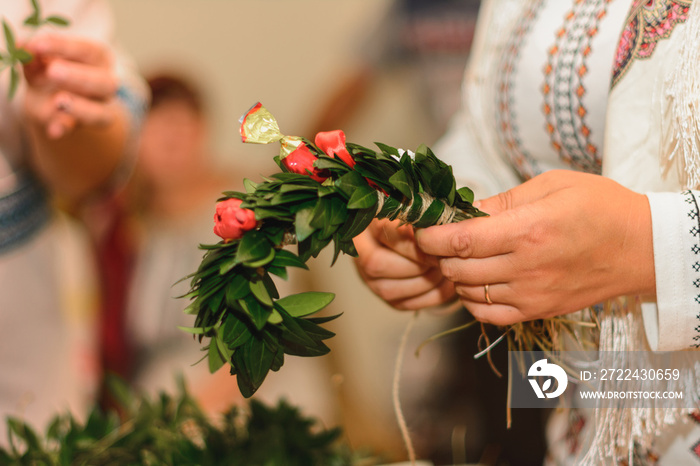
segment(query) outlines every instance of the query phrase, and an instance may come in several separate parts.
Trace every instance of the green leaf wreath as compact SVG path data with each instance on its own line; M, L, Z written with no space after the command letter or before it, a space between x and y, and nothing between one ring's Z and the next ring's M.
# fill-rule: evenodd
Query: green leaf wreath
M191 277L191 291L185 296L192 300L185 312L196 315L194 327L183 329L209 341L207 347L209 368L213 372L228 364L244 397L250 397L260 387L269 371L277 371L283 366L285 355L320 356L330 352L324 341L335 335L321 325L339 316L310 317L331 303L333 293L309 292L280 297L272 275L287 279L287 267L307 268L306 262L332 243L334 263L341 252L356 257L353 241L375 218L397 219L421 227L458 221L485 215L472 205L473 193L469 188L457 189L451 167L439 160L427 146L422 145L413 153L377 143L378 151L346 142L342 131L319 133L313 143L307 139L282 135L274 118L258 103L242 118L241 133L244 142L263 143L279 141L283 148L275 160L282 170L258 183L245 179L245 192L225 192L217 207L215 232L224 239L218 244L200 246L207 251L199 268ZM297 253L285 247L297 243Z

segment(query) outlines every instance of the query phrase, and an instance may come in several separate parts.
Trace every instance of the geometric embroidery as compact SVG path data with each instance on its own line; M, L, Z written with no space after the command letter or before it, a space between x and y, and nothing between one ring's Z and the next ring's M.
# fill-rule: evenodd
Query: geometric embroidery
M550 138L550 144L558 154L560 158L573 168L590 173L600 174L602 169L602 159L597 147L592 143L591 129L586 123L587 110L583 104L582 98L587 92L582 80L588 72L587 60L592 51L591 44L599 29L599 23L607 14L607 7L611 0L582 0L574 2L572 10L564 16L564 24L556 31L554 44L548 51L548 60L544 68L544 83L541 90L544 98L543 110L546 121L546 131Z
M689 205L688 218L697 223L688 231L691 235L697 238L700 233L700 208L693 192L689 190L682 192L686 201ZM700 324L694 329L697 333L692 340L697 342L690 347L700 348ZM696 243L691 247L691 251L696 255L700 250L700 244ZM696 261L692 266L695 272L700 272L700 262ZM693 452L700 455L700 443L693 446ZM695 278L693 284L695 288L700 288L700 278ZM700 295L695 296L695 302L700 304ZM696 313L696 317L700 323L700 310Z
M658 42L669 37L677 24L684 22L687 18L690 5L693 0L634 0L624 29L621 36L616 53L611 88L615 86L636 59L646 59L650 58Z
M530 179L542 172L534 158L523 148L519 133L514 109L512 105L513 99L513 76L515 75L520 49L523 39L529 31L544 0L540 0L529 6L518 22L503 52L498 70L498 81L496 97L496 126L501 145L505 151L512 165L524 180Z

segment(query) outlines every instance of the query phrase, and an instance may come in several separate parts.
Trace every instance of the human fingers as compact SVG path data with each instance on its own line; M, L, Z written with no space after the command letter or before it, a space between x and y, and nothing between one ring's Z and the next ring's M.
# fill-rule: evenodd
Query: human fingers
M543 198L558 190L571 185L570 180L572 176L576 177L577 174L566 170L551 170L535 177L509 190L488 198L481 200L475 202L475 206L490 215L496 215L502 212L516 208L534 202Z
M460 296L460 301L469 312L473 315L475 319L481 322L499 326L511 325L526 320L526 317L516 308L509 305L496 303L490 304L480 301L474 301Z
M475 286L487 283L506 283L518 278L520 275L528 273L530 271L509 253L507 254L483 258L473 258L447 257L439 259L439 267L443 276L449 280L456 283Z
M60 92L53 97L53 102L56 109L63 115L68 115L81 124L97 127L109 125L115 118L114 112L110 110L109 105L66 92Z
M372 233L366 231L354 239L354 243L358 252L358 256L355 263L361 276L365 281L386 278L402 279L420 276L428 270L430 266L426 264L413 261L388 248L378 241Z
M106 45L99 42L87 39L63 35L53 34L43 34L30 39L22 44L25 49L34 55L40 57L44 57L61 58L70 61L99 66L107 65L111 63L112 59L112 55L109 49Z
M48 63L45 70L45 85L70 92L77 95L97 100L104 101L112 98L116 93L118 86L117 80L110 68L99 67L60 59L56 59Z
M458 223L434 226L416 231L416 241L418 246L423 253L430 255L446 257L454 256L459 257L475 257L480 258L506 254L513 251L521 237L517 211L507 211L495 216L469 219Z
M387 278L371 279L365 280L370 289L378 296L388 303L393 303L417 297L430 292L437 287L442 285L444 279L440 273L439 269L433 269L422 275L414 277L397 279L391 278Z
M414 228L409 225L403 225L398 221L391 221L387 219L382 219L371 223L369 229L370 233L374 236L379 243L392 250L404 257L417 263L433 265L437 264L436 258L432 256L427 255L419 249L416 243Z
M454 301L456 297L453 283L444 279L441 282L425 293L407 298L394 300L388 303L397 310L417 310L437 307Z

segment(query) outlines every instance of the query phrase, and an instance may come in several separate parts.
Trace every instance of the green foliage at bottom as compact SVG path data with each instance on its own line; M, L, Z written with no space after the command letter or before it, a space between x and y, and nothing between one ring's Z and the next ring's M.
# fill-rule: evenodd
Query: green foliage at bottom
M273 408L253 399L243 408L233 407L220 418L212 421L203 412L181 382L179 393L175 397L162 393L155 399L134 395L121 382L113 380L111 384L116 397L124 407L123 421L115 412L106 413L98 408L93 409L85 423L79 422L69 414L55 416L43 437L27 424L15 418L7 418L8 446L0 449L0 465L181 465L302 466L341 466L353 464L353 455L339 440L342 430L321 428L316 420L303 416L298 409L282 400Z

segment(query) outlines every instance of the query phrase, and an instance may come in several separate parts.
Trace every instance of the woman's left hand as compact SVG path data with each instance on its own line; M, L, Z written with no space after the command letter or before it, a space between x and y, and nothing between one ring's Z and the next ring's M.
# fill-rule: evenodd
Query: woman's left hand
M443 275L456 284L455 288L463 304L480 321L502 325L569 313L613 297L628 294L655 295L655 275L652 242L651 214L647 198L601 176L558 170L540 175L514 189L482 201L478 206L492 216L467 220L459 223L432 227L417 232L416 241L423 252L441 257L440 264Z

